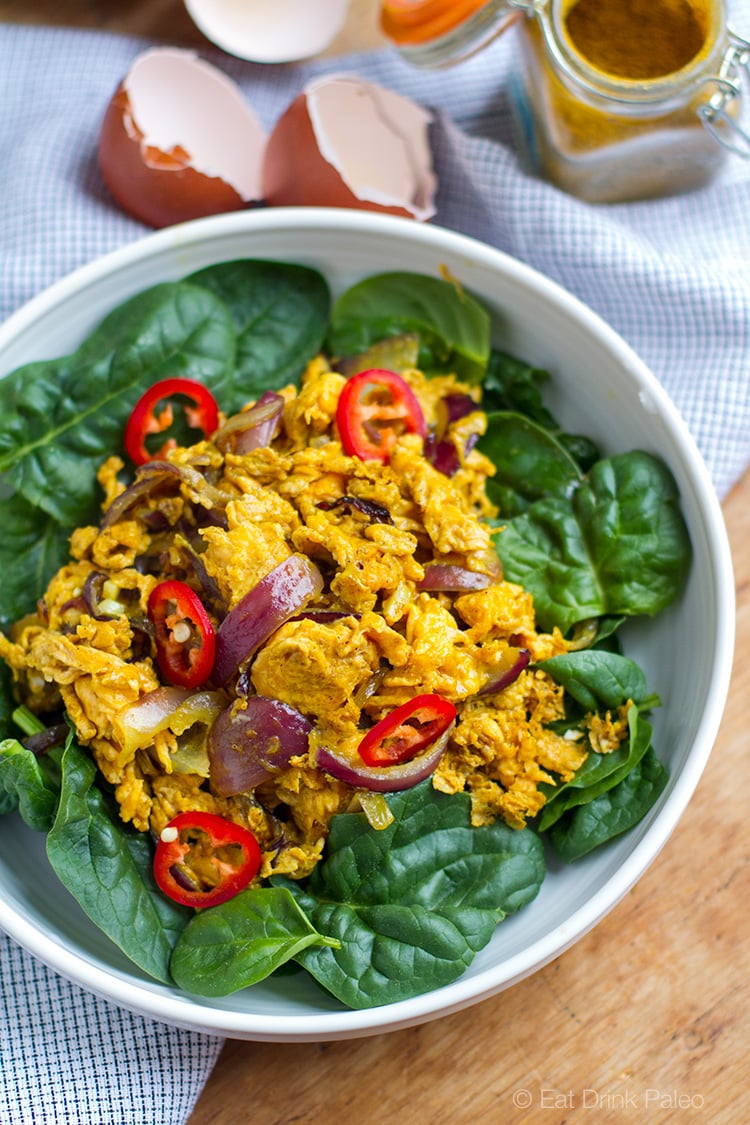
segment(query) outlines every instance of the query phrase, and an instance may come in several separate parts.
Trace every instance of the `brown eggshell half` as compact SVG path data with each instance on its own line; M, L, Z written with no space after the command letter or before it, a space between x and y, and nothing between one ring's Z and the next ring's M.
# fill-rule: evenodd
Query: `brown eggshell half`
M427 126L431 118L423 109L400 95L348 75L321 79L310 84L292 103L271 131L263 163L263 193L267 205L292 206L327 206L369 210L424 220L434 215L433 197L436 185L427 142Z
M99 164L105 183L117 204L141 222L156 228L220 212L242 209L247 204L232 187L219 177L209 177L199 172L193 167L188 153L176 147L168 154L146 144L143 135L134 124L127 93L121 85L106 110L99 138Z
M145 224L160 227L213 214L242 209L260 200L260 173L265 137L238 89L216 69L197 59L192 52L156 49L140 56L111 99L101 124L98 147L99 168L110 193L121 208ZM210 133L209 113L216 121L211 151L205 152L205 142L189 123L194 100L194 118L202 121L202 131ZM236 147L245 145L245 167L237 168ZM230 157L223 160L222 143Z

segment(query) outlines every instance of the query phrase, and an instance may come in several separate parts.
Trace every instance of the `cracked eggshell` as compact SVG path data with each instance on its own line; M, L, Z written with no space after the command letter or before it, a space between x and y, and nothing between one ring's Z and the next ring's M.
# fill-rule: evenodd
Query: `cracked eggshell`
M432 118L424 108L400 94L349 75L334 75L315 80L295 99L276 124L268 140L263 166L263 194L267 205L331 206L378 211L424 220L433 216L436 186L427 129Z
M261 201L261 172L266 135L240 90L227 76L189 50L154 48L138 56L108 105L99 134L98 157L102 176L116 202L126 211L150 226L159 227L212 214L241 209Z
M330 44L345 23L351 0L243 0L185 0L185 6L194 23L209 40L237 57L263 63L274 63L306 58L322 51Z

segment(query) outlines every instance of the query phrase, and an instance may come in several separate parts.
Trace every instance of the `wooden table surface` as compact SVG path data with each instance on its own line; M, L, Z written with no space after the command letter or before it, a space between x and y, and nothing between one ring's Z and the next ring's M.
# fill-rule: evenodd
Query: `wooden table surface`
M347 1042L289 1045L228 1041L188 1125L295 1125L349 1117L363 1123L399 1120L404 1125L525 1122L623 1122L700 1121L746 1125L750 1118L746 1055L750 1037L750 944L747 925L750 888L748 829L745 819L750 752L746 702L750 696L750 474L727 499L724 506L735 562L738 605L735 670L722 730L698 790L670 841L634 890L586 937L553 963L518 985L461 1013L408 1030ZM160 38L182 45L205 45L179 0L79 0L0 0L0 20L106 28ZM334 53L382 44L374 0L353 0L349 20L330 50Z

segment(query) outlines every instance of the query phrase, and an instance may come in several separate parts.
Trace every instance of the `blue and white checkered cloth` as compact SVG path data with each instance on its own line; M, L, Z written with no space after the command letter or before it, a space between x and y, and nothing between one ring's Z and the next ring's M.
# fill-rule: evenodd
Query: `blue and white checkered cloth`
M125 1012L59 977L9 939L0 934L0 1125L180 1125L187 1120L222 1047L221 1038L181 1030Z
M439 188L435 222L486 241L536 267L587 302L634 347L667 389L696 438L720 496L724 496L750 463L750 162L732 156L718 180L694 194L648 202L592 208L530 175L514 144L515 129L506 90L513 42L502 38L481 54L450 72L415 72L392 51L276 67L245 63L216 51L203 53L240 84L267 130L309 79L325 71L349 71L410 96L436 113L431 135ZM73 268L146 233L145 228L115 208L96 170L96 142L104 107L134 58L150 43L102 33L0 26L0 319ZM55 977L7 939L0 936L0 1125L180 1123L186 1120L218 1054L221 1040L158 1025L121 1011ZM750 37L750 0L736 0L730 9L735 30Z

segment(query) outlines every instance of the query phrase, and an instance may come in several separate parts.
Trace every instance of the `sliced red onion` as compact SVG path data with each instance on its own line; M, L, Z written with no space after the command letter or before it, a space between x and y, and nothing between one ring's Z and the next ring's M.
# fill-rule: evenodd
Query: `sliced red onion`
M333 369L348 378L360 372L374 368L383 368L397 372L417 367L419 358L419 335L415 333L405 333L397 336L390 336L375 342L363 352L356 355L342 358L334 362Z
M362 763L354 763L330 748L320 747L317 756L317 767L339 780L354 787L379 792L393 792L408 789L430 776L435 770L445 750L455 724L452 723L433 744L411 760L397 765L370 768Z
M66 741L69 733L69 726L65 723L51 726L28 736L22 740L22 745L36 756L40 756L56 746L61 745Z
M453 476L460 467L460 459L455 445L444 436L439 437L435 432L429 434L425 441L424 448L424 455L437 470L449 477ZM469 433L466 438L464 446L464 457L468 457L480 437L477 433ZM452 398L466 398L471 405L472 411L477 410L477 405L467 396L447 396L446 400ZM458 414L456 419L464 415ZM468 409L465 413L471 413ZM443 432L447 431L448 425Z
M176 491L182 483L195 494L194 504L210 514L203 522L217 522L216 509L222 512L231 496L214 486L196 469L189 465L175 465L169 462L155 460L138 467L134 481L112 501L103 516L102 527L108 527L128 516L137 508L163 491ZM153 530L160 530L161 517L149 514L147 519L157 525Z
M167 553L163 551L155 551L153 552L140 554L135 557L133 564L134 569L139 573L143 575L162 575L169 562Z
M316 505L319 509L327 511L341 507L350 511L354 509L367 516L372 521L392 525L393 520L387 508L375 502L353 496L343 496L333 501L321 501Z
M142 696L139 700L113 715L111 719L113 725L118 732L125 752L130 753L152 744L156 734L168 728L178 737L197 723L202 723L208 729L221 711L223 703L218 693L209 691L192 692L188 689L169 686L163 686Z
M479 434L474 432L467 435L464 447L464 457L468 457L469 455L476 445L479 439Z
M184 867L174 863L170 868L170 873L178 885L184 890L190 892L194 892L200 889L200 882L195 878L191 877Z
M168 462L158 461L151 461L137 469L135 480L111 502L102 519L102 527L108 527L124 518L132 509L136 507L168 484L179 484L181 477L180 469Z
M201 555L186 539L176 550L179 557L175 562L168 550L158 550L136 556L133 566L141 574L151 575L163 578L166 572L171 572L173 577L187 578L192 575L200 587L203 598L215 608L219 616L223 616L226 611L224 600L217 582L208 573Z
M482 688L478 694L488 694L502 691L515 681L530 662L531 655L528 649L509 647L503 655L503 660L500 667L490 681Z
M94 618L98 620L102 620L110 618L113 615L100 613L98 607L102 597L102 590L107 578L103 572L97 571L92 571L87 576L84 583L82 594L88 613Z
M436 469L448 477L453 476L460 466L458 455L454 445L446 439L439 439L434 435L428 435L424 447L424 455Z
M302 609L323 590L323 578L317 567L305 556L294 554L276 567L248 592L223 620L216 634L216 653L212 679L217 686L223 686L245 660L252 656L271 634Z
M152 653L152 643L155 637L155 627L149 619L139 613L129 618L132 637L131 642L131 655L127 658L128 662L137 662L144 659Z
M208 750L211 786L216 795L227 797L250 791L274 773L287 767L293 757L307 754L311 724L301 713L283 702L261 696L249 696L243 709L231 705L218 716L209 733Z
M140 596L136 589L118 588L114 597L107 597L103 596L108 579L105 573L98 571L92 571L87 575L82 592L82 598L86 612L95 619L101 621L111 620L125 614L130 617L129 609L135 611Z
M160 509L153 509L143 514L142 519L151 534L155 534L169 530L172 526L165 512Z
M194 576L200 588L204 602L208 603L220 616L226 611L226 603L217 582L208 572L201 556L189 543L185 542L182 546L181 553L181 561L184 565Z
M573 631L573 637L568 646L568 651L577 651L591 647L595 642L599 629L599 618L590 618L576 624Z
M64 613L68 611L73 610L83 613L90 612L89 607L81 594L66 601L60 608L60 614ZM43 614L43 619L47 624L48 618L48 613Z
M228 501L233 498L232 493L223 491L210 483L202 473L191 465L183 464L177 468L183 484L195 493L195 498L191 498L192 503L202 507L206 513L210 513L215 516L216 509L223 511Z
M378 669L363 683L359 687L355 692L353 696L354 703L362 710L365 704L379 689L386 674L392 667L390 663L382 657Z
M143 633L148 637L152 639L155 637L156 633L155 627L152 621L148 617L141 614L135 614L129 618L131 629Z
M195 529L200 529L211 526L227 528L228 522L225 510L218 508L207 508L198 503L192 503L190 509L192 524L185 520L179 521L178 526L185 529L186 533L192 534L195 538Z
M424 568L424 577L418 584L417 589L425 591L451 591L470 592L485 589L491 584L491 578L487 574L468 570L467 568L455 565L436 563L427 563Z
M438 439L433 436L425 442L424 452L426 457L438 471L449 477L454 476L460 467L460 460L455 445L446 439ZM479 435L471 432L466 439L464 449L464 456L467 457L477 443Z
M478 405L469 395L461 393L453 393L447 395L442 399L442 403L445 409L448 425L480 409Z
M214 444L223 451L231 448L235 453L242 454L250 452L254 449L268 447L280 431L284 405L283 397L273 392L266 391L251 408L234 415L225 423L213 437Z

